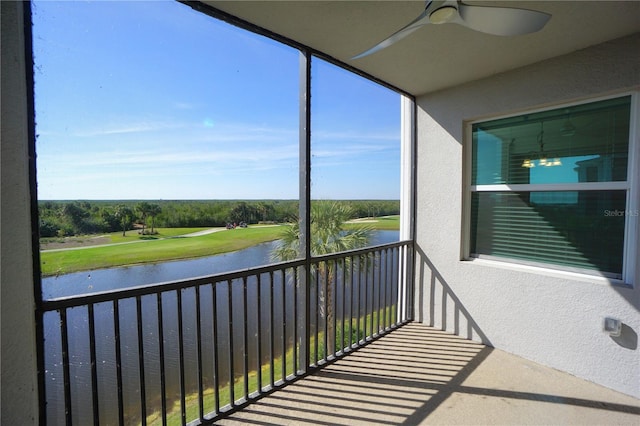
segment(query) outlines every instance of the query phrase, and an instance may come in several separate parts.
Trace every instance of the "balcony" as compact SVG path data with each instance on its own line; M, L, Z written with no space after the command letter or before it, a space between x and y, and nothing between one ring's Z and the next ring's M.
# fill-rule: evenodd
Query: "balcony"
M640 413L640 401L567 374L421 324L409 323L311 375L272 394L219 422L223 425L244 425L249 424L336 425L503 424L637 424Z
M196 424L216 422L223 424L383 424L458 423L462 424L531 423L600 423L637 424L640 408L638 400L443 331L412 322L413 291L410 276L414 248L410 242L399 242L370 248L202 278L45 301L45 393L48 424ZM478 336L483 334L469 318L465 318ZM468 313L458 305L458 316L468 317Z

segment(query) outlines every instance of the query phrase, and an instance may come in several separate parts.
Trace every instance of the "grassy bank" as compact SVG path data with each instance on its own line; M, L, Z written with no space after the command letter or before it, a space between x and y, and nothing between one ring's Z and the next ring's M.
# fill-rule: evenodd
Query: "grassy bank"
M373 325L387 318L395 319L396 311L395 306L391 306L361 317L357 319L348 320L345 324L345 330L347 334L344 339L345 347L349 347L361 340L372 331ZM282 357L275 358L272 371L270 362L262 365L260 370L262 387L270 384L272 373L275 382L281 381L283 374L288 377L294 373L294 364L293 349L290 345L285 355L285 362L283 366ZM199 418L200 401L197 393L189 393L185 397L186 422ZM167 409L167 426L177 426L182 424L180 400L175 400ZM215 407L215 393L212 387L205 386L203 393L203 413L213 412ZM218 397L220 407L230 404L232 399L229 384L225 383L220 387ZM250 394L258 390L258 372L254 369L247 373L247 381L246 386ZM245 386L244 380L241 376L234 381L234 399L243 398ZM162 426L162 414L157 411L146 417L147 424L153 426ZM320 331L318 335L318 360L322 360L325 356L324 337L324 332ZM342 347L342 322L338 320L336 331L336 347ZM316 338L314 334L310 338L310 351L312 364L316 352L315 345ZM358 321L360 333L356 331ZM298 354L301 348L297 346Z
M279 239L282 232L283 226L252 226L248 228L238 228L234 230L221 230L206 235L185 237L189 234L205 230L207 228L158 228L155 235L140 235L135 231L130 231L124 236L119 232L101 236L93 236L79 237L57 245L55 251L46 250L47 246L52 246L56 242L50 239L42 241L41 266L42 276L60 275L75 272L166 261L187 259L215 255L240 250L261 243ZM399 216L389 216L380 218L358 220L345 224L346 229L363 225L376 230L399 230ZM101 239L101 245L90 245L97 238ZM73 247L74 243L83 243L84 247ZM64 248L65 244L71 248Z
M350 221L345 224L345 229L348 229L364 225L376 230L400 230L400 217L396 215L393 216L388 216L372 218L368 218L358 219Z
M111 245L104 245L57 251L47 251L41 252L41 267L43 276L57 275L86 270L90 270L163 261L194 258L219 254L243 249L261 243L278 239L282 228L278 226L260 227L240 228L233 230L226 230L196 237L181 238L175 235L170 238L165 238L161 235L147 236L142 236L134 240L116 241L121 244Z

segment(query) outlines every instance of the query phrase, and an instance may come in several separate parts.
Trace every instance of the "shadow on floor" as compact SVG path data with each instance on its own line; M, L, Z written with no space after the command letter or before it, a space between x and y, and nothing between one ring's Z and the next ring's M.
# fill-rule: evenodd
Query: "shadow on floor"
M509 363L505 363L505 377L515 384L499 388L490 382L482 384L474 374L474 380L468 380L490 356L497 371L488 370L490 381L492 375L500 376L502 359L492 357L494 349L423 325L408 324L319 371L272 394L219 422L228 425L250 424L295 425L415 425L423 423L470 423L481 424L494 423L495 413L503 419L521 419L523 423L544 423L538 412L561 405L588 417L573 417L581 423L598 423L600 418L612 420L611 413L624 414L614 422L635 424L640 420L640 401L635 405L551 393L517 390L518 374ZM472 417L460 416L466 408L452 403L462 398L471 397L480 402L479 406L460 404L485 413L471 413ZM509 417L500 412L505 407L512 410ZM429 417L438 410L436 418ZM564 422L556 417L556 422Z

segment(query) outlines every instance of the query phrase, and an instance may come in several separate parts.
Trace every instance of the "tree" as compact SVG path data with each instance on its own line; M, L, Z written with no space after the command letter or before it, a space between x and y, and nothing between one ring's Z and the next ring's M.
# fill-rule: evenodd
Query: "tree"
M344 222L352 217L352 209L347 205L338 203L334 201L315 201L311 207L311 233L310 237L311 255L316 256L345 251L363 247L368 244L371 236L371 229L367 227L344 229ZM320 311L326 299L327 312L322 312L328 331L327 340L332 346L335 344L334 313L332 305L334 286L336 280L337 266L335 261L320 262L317 267L311 271L317 278L326 279L326 294L321 294L322 300L318 300ZM301 233L299 221L284 229L279 243L272 253L273 260L287 261L299 258L301 253L300 242ZM349 269L346 263L343 267ZM313 283L320 280L312 280ZM328 352L332 348L326 348Z
M261 216L261 221L265 222L269 220L273 217L275 209L274 208L272 204L269 204L265 202L260 202L257 207L257 209Z
M255 222L254 219L258 210L253 205L249 205L243 201L237 203L230 212L229 217L231 222L240 223L240 222L253 223Z
M133 213L131 209L125 205L121 204L116 206L115 213L116 218L117 218L122 230L124 237L126 234L126 229L130 222L133 215Z
M77 202L65 203L63 206L61 212L62 217L68 221L72 226L74 230L73 232L74 234L81 233L84 229L84 220L89 217L89 212L80 204L82 203L75 201Z
M142 228L142 235L146 234L145 233L146 219L149 215L149 212L151 208L149 203L147 202L140 202L135 206L135 210L142 222L143 227Z
M147 214L151 219L151 234L154 234L154 230L155 220L156 216L160 214L162 210L159 204L150 204L148 208Z

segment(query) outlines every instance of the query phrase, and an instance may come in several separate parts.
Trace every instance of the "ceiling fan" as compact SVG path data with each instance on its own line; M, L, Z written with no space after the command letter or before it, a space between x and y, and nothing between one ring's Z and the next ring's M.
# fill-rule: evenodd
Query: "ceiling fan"
M358 59L373 54L397 42L423 26L429 24L441 24L452 23L461 25L477 31L500 36L513 36L537 32L545 26L551 16L547 13L525 9L489 6L479 6L466 4L459 0L427 0L425 10L415 19L407 25L371 48L351 59Z

